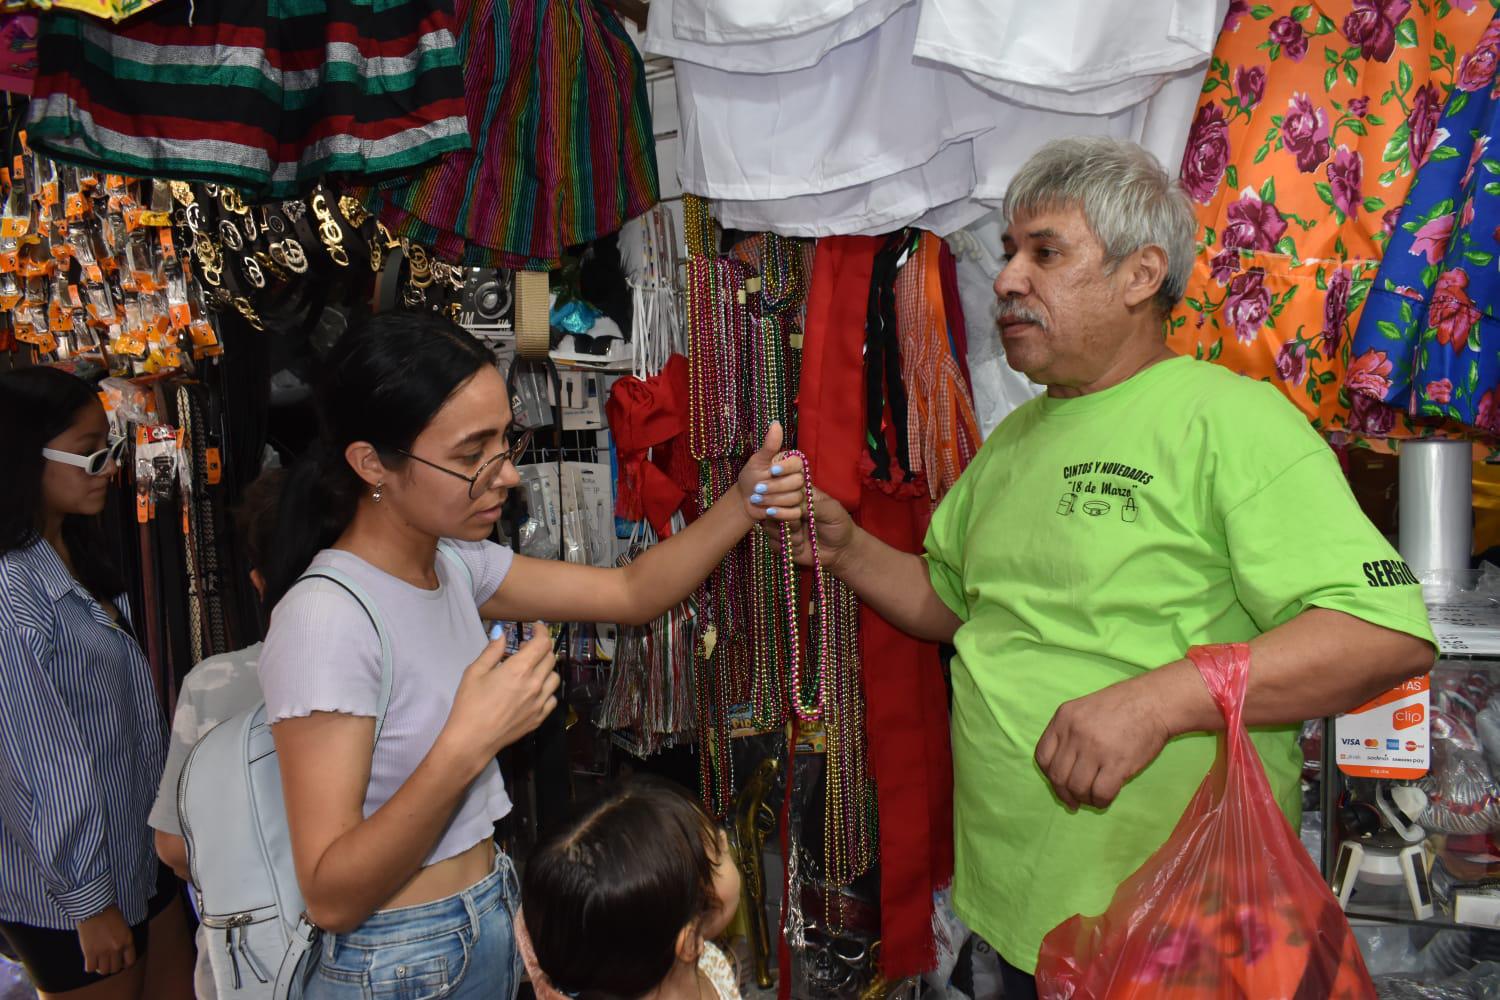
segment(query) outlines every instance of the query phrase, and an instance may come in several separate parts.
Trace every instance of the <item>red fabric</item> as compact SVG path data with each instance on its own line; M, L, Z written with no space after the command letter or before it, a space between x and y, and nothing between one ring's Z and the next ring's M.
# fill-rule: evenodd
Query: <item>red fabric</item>
M933 893L951 881L953 862L952 823L952 770L946 692L936 646L908 637L868 609L861 608L861 645L870 763L877 788L880 822L882 971L892 981L931 969L937 961L932 933ZM920 552L929 514L927 498L916 490L888 496L866 478L863 353L866 311L874 257L881 241L870 237L835 237L818 241L809 296L798 421L800 448L808 455L814 483L849 509L866 530L904 551Z
M939 266L945 316L955 356L971 398L973 394L973 385L967 358L968 353L967 330L956 276L956 259L947 243L943 242L940 248Z
M948 695L936 644L915 640L867 607L859 608L859 642L865 690L865 722L870 734L870 763L880 801L881 915L881 967L889 980L929 971L938 960L932 937L932 894L953 880L953 756L948 737ZM906 552L921 552L931 506L925 497L893 497L871 485L866 487L859 515L860 526L885 543Z
M688 365L683 355L672 355L660 373L645 380L624 377L613 384L605 411L615 443L619 467L619 480L616 516L633 521L645 518L661 538L671 534L671 519L697 487L695 468L687 452L688 406Z
M865 440L863 357L865 317L875 254L883 241L876 237L833 237L817 241L807 305L798 409L798 445L808 457L815 484L852 513L858 510L861 488L858 460Z

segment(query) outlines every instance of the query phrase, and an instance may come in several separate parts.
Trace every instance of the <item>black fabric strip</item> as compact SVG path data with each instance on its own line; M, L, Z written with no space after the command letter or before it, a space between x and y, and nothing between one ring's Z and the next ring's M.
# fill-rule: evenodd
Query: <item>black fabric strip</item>
M914 238L911 229L889 235L875 257L867 308L865 362L867 416L866 445L874 466L872 478L883 481L891 480L891 459L885 428L887 411L894 426L898 462L903 474L903 482L913 481L907 434L908 408L901 367L894 286L899 270Z

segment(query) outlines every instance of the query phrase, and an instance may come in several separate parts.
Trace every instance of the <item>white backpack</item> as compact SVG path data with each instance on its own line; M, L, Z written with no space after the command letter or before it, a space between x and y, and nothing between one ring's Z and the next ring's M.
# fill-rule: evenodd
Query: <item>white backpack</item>
M283 1000L300 997L304 976L298 974L320 933L306 916L294 864L276 751L263 704L224 721L199 740L186 761L178 785L178 811L187 848L190 876L199 897L200 919L214 943L209 955L218 995L225 1000ZM325 578L343 587L361 605L375 628L381 649L381 680L374 739L379 740L392 688L393 662L388 632L378 606L354 580L335 569L321 567L301 578ZM438 549L472 582L470 569L445 540Z

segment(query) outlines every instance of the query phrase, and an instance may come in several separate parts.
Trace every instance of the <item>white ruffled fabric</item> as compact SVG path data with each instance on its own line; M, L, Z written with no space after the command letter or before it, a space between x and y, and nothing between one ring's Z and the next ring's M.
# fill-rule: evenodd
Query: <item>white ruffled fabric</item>
M1000 204L1016 171L1045 141L1071 135L1103 135L1140 142L1176 171L1226 0L1147 0L1140 8L1115 0L1068 0L1042 7L1013 0L869 0L803 34L754 35L755 17L747 16L734 44L716 44L674 35L680 5L715 6L710 0L658 0L652 7L646 48L675 56L680 123L679 176L683 190L714 199L725 226L792 236L875 235L914 225L947 236ZM1012 96L1001 96L970 81L976 59L955 66L932 59L944 45L954 52L962 29L973 52L996 48L989 71L1011 73ZM1096 81L1110 77L1089 61L1111 40L1124 37L1137 47L1113 65L1129 75L1097 93ZM1080 51L1057 55L1041 42L1057 33L1073 38ZM1078 109L1081 102L1089 113L1067 113L1048 104ZM838 5L802 4L826 14ZM991 46L1000 33L1012 40Z

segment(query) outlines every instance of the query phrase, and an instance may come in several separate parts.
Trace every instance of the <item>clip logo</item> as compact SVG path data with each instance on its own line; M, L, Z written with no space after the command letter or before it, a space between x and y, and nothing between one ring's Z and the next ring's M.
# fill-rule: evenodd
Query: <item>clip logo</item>
M1425 721L1425 710L1420 704L1402 706L1393 712L1393 724L1395 729L1399 730L1408 729L1419 725Z

